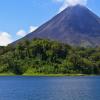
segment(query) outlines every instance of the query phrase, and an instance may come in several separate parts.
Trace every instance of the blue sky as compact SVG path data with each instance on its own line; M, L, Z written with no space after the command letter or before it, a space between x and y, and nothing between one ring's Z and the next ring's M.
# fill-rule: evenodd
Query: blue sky
M32 31L41 25L45 22L47 21L55 15L63 8L67 7L68 5L68 1L74 4L76 2L74 2L75 0L0 0L0 45L5 45L13 41L22 37L28 33ZM87 3L86 0L76 0L77 2L84 1L85 1L85 5L95 13L99 16L100 16L100 0L87 0Z

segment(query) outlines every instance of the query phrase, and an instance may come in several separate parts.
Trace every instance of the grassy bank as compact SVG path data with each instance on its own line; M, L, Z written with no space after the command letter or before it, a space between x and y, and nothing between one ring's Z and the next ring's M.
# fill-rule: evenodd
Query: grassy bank
M50 76L55 77L59 76L57 77L62 76L87 76L84 74L45 74L41 73L43 74L37 74L39 73L35 74L37 73L33 74L25 74L22 76Z
M8 72L6 73L0 73L0 76L15 76L15 74L13 73Z
M67 76L97 76L92 74L91 75L85 74L50 74L38 73L33 73L29 74L31 73L26 73L22 75L17 75L13 73L8 72L6 73L0 73L0 76L48 76L57 77L62 76L60 77Z

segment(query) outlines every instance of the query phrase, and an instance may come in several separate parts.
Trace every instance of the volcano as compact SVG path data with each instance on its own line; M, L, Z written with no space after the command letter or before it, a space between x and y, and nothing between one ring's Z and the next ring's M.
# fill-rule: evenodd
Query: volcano
M50 20L41 26L35 31L31 33L30 33L24 37L19 40L16 41L12 44L15 44L21 41L26 39L31 40L35 38L49 39L52 40L58 41L62 43L66 43L71 45L74 46L100 46L100 18L96 15L90 10L84 6L78 5L74 6L71 6L66 8L65 10L58 14Z

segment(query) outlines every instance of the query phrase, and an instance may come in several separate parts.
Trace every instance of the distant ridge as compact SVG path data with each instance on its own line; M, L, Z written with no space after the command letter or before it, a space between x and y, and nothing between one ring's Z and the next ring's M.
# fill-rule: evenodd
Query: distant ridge
M54 40L65 43L76 46L90 46L94 47L96 46L100 46L100 18L92 12L87 8L83 6L79 5L75 5L77 6L71 6L67 8L59 14L57 15L49 21L41 26L35 31L31 33L30 33L24 37L19 40L18 40L11 44L15 44L25 39L31 40L35 38L39 38L46 39Z

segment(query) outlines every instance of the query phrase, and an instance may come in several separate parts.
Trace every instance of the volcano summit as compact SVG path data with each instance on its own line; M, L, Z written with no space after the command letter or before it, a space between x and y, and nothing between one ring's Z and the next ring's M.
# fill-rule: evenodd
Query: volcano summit
M46 39L55 40L60 42L65 43L76 46L91 46L95 47L96 46L100 46L100 18L87 8L85 6L77 5L76 6L72 6L68 7L63 11L47 22L41 26L35 31L31 33L30 33L21 39L19 40L14 42L14 44L18 43L18 42L23 40L26 39L31 40L35 38L39 38Z

